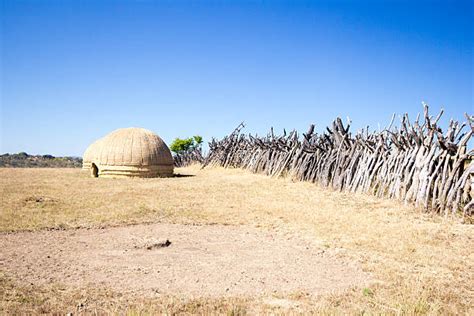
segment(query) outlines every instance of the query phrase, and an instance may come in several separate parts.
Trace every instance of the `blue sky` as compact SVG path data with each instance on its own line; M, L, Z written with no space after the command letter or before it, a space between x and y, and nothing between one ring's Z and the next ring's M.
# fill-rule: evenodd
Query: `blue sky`
M3 0L1 11L1 134L0 153L25 151L32 154L81 155L90 142L117 128L135 126L153 130L169 143L175 138L201 134L206 142L213 136L221 138L242 121L247 122L246 132L265 134L272 125L277 131L295 128L303 133L312 122L320 132L337 116L352 118L354 129L369 125L373 128L389 123L392 113L409 113L413 119L422 109L421 102L426 101L435 113L444 106L446 123L449 118L462 119L464 112L474 113L473 90L473 21L473 1L81 1L39 1Z

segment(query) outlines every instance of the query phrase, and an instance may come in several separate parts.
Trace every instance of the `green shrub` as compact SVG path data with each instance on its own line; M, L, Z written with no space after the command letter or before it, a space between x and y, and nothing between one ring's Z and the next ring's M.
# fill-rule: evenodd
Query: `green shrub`
M198 135L192 137L184 139L176 138L174 140L171 144L170 147L171 151L172 151L178 154L184 154L182 153L190 152L200 147L203 141L202 137Z

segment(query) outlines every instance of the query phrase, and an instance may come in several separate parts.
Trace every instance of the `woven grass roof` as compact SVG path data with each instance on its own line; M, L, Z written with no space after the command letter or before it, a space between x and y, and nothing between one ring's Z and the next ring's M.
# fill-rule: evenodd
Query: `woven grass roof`
M173 165L173 159L170 151L168 147L160 137L151 131L141 128L132 127L119 129L114 131L90 145L85 152L82 160L86 163L94 162L99 165L116 166L136 166Z

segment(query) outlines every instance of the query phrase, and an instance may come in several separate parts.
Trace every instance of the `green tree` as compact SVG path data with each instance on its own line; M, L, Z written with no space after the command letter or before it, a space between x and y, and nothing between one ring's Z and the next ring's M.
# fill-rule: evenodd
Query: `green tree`
M193 136L194 140L196 143L196 147L201 145L203 141L203 140L202 136L196 135L197 136Z
M198 135L192 137L184 139L176 138L174 140L171 144L170 147L171 151L172 151L178 154L182 154L193 151L193 150L198 149L199 149L203 141L202 137Z

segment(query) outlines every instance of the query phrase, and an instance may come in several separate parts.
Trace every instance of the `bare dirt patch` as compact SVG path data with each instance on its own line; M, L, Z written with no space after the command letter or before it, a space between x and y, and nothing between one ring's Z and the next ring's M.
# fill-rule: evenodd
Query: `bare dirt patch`
M122 292L150 296L173 294L178 296L197 297L248 296L292 293L300 291L313 295L337 292L352 287L361 287L368 283L368 275L362 272L355 264L328 250L323 250L313 242L289 235L239 226L199 226L168 224L155 224L101 229L85 229L65 231L22 232L0 235L0 244L2 251L0 259L0 269L21 282L40 286L50 283L61 283L69 287L82 287L86 286L103 287ZM162 246L149 247L157 244Z

